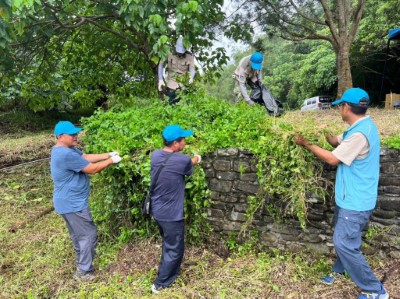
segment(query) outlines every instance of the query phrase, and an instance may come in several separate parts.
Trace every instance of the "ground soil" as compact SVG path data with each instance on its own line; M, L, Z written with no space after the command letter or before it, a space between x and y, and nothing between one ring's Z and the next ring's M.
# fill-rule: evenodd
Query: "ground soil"
M292 281L293 274L291 266L284 262L273 264L268 271L271 278L270 283L279 287L279 292L274 291L270 286L264 285L265 289L262 294L252 298L330 298L334 299L355 298L360 294L360 290L354 285L350 279L342 279L333 285L329 286L320 283L314 279L309 277L301 277L295 282ZM206 298L211 298L206 295L208 292L207 287L203 286L201 291L194 291L199 289L196 285L199 281L203 282L208 280L229 278L229 271L223 271L224 266L230 258L222 257L217 254L218 250L212 247L203 247L187 246L185 253L185 258L181 270L181 277L185 282L188 297L197 298L202 296ZM160 240L152 239L132 244L128 244L121 249L116 262L108 266L103 275L114 275L117 273L123 276L128 276L138 272L147 272L151 270L156 271L157 269L161 251ZM400 262L387 259L381 261L379 266L374 268L374 272L378 278L385 280L385 286L389 293L391 299L400 299ZM230 268L234 269L239 272L245 269L251 269L256 261L256 256L250 255L240 258L234 258L234 262L230 264ZM199 277L198 268L201 262L201 267L205 267L202 272L202 277ZM310 256L310 263L315 262L314 257ZM149 248L153 248L150 252Z

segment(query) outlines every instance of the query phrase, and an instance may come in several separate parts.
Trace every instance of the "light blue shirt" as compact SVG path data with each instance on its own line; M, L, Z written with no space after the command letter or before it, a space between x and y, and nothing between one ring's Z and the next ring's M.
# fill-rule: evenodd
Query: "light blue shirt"
M90 191L89 176L82 171L90 162L82 157L83 152L75 148L69 148L61 146L53 146L51 153L51 160L50 162L51 174L54 184L54 190L53 199L55 211L60 214L64 214L81 211L88 207L87 201L88 201Z
M360 159L354 159L350 166L343 163L339 163L336 176L335 189L335 200L337 205L344 209L355 211L368 211L374 209L376 204L379 178L380 144L380 140L378 130L371 118L367 117L349 127L343 134L343 140L347 139L353 134L357 132L361 133L367 138L370 148L368 155L364 158Z

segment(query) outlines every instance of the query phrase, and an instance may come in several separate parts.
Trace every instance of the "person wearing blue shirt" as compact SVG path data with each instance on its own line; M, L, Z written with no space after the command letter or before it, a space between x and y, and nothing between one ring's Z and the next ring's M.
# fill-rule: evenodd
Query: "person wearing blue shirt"
M56 145L51 149L51 158L50 163L51 175L54 185L53 200L55 211L63 217L65 221L74 247L77 270L73 277L78 280L85 281L91 281L95 278L93 265L93 261L97 240L97 229L93 221L88 202L90 191L89 175L97 173L114 163L120 162L121 158L117 152L113 152L101 154L86 154L76 148L78 141L78 133L83 129L75 127L70 121L60 121L55 126L54 131L57 141Z
M150 290L156 294L162 289L169 287L175 280L178 276L184 253L184 200L185 176L190 176L193 171L193 166L201 162L201 155L196 155L192 158L179 152L184 149L186 144L185 138L194 134L191 130L184 130L178 125L170 125L165 127L162 133L164 144L164 148L153 152L151 156L151 184L155 184L151 198L151 212L158 225L160 233L162 237L162 253L157 277ZM155 177L159 169L166 161L166 165L160 171L156 184Z
M329 164L337 167L335 186L335 200L334 231L333 240L337 258L334 264L332 273L321 278L322 282L330 285L338 278L343 277L346 270L352 280L362 291L357 299L386 299L390 297L382 284L374 274L362 253L360 249L362 241L362 232L367 224L376 204L379 178L380 158L380 138L376 125L366 113L370 100L367 92L359 88L350 88L344 92L340 99L331 104L339 106L339 111L343 120L350 125L341 136L326 136L327 140L335 149L331 152L311 143L300 135L295 134L295 142L309 150L316 156Z

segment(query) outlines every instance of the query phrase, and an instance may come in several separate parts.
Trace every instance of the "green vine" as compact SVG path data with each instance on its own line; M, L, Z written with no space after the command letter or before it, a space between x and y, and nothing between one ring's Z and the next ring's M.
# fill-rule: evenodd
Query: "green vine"
M181 95L182 100L175 106L164 105L159 100L135 101L132 107L117 106L106 112L99 110L91 117L84 119L86 152L94 152L118 151L124 158L122 162L99 174L96 180L106 187L100 196L93 197L94 216L110 229L110 233L129 236L126 230L134 231L140 235L147 235L155 231L155 227L148 224L140 213L140 203L148 187L150 178L150 154L153 150L162 148L161 133L165 125L176 123L195 132L194 138L188 138L185 153L189 155L196 153L203 155L214 152L218 149L233 147L247 149L254 153L259 161L258 168L259 183L262 187L259 195L249 198L249 208L247 215L250 222L257 210L264 207L266 195L278 203L281 215L299 218L302 227L306 225L307 213L307 196L310 192L320 198L324 197L325 191L321 183L322 167L311 154L295 144L293 140L294 127L283 119L269 117L264 108L257 106L250 107L244 103L236 105L207 96L203 90ZM205 208L210 204L208 187L202 168L197 167L194 175L188 179L186 187L185 216L188 223L188 232L189 240L196 242L203 240L209 230ZM305 135L312 134L304 130Z

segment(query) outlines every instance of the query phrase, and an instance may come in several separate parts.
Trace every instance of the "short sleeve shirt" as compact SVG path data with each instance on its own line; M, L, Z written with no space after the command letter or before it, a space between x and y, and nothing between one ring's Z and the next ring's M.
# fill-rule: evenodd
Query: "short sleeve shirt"
M51 174L54 184L54 190L53 199L55 211L60 214L64 214L81 211L89 206L87 203L90 191L89 176L82 171L90 162L82 157L82 153L79 149L60 146L56 146L52 148L50 166Z
M355 159L363 159L368 155L370 147L367 138L361 133L357 132L353 134L347 139L343 141L343 135L337 136L339 144L339 146L334 149L332 153L336 158L346 165L350 166Z
M184 202L185 176L191 175L193 171L193 165L190 157L181 153L173 153L164 168L162 169L152 194L152 214L155 219L161 221L179 221L183 219L184 215ZM151 180L154 184L154 178L159 168L168 156L171 153L161 150L157 150L152 153L151 160Z

